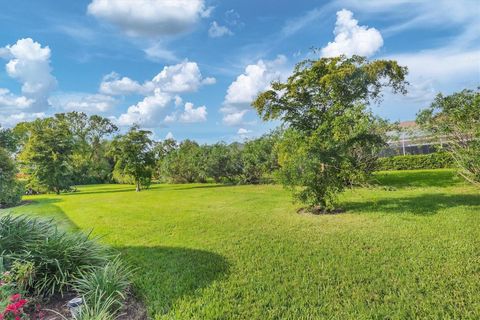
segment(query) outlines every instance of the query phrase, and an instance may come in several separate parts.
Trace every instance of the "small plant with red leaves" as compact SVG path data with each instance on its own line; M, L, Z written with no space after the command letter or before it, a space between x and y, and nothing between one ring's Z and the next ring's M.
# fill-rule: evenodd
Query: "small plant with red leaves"
M24 307L27 303L28 301L27 300L22 298L23 297L19 294L13 294L10 298L9 302L10 302L5 309L0 315L0 320L16 320L29 319L28 315L24 312Z

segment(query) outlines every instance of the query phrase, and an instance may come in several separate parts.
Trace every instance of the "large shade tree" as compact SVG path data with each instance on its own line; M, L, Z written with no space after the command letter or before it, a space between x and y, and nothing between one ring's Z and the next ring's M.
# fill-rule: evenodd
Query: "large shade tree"
M142 130L137 126L133 126L126 134L117 136L112 142L110 152L115 161L114 171L118 175L127 179L123 181L131 180L135 184L137 193L142 187L146 187L150 185L155 164L154 141L150 138L151 132L146 130Z
M284 82L279 81L271 83L271 88L259 94L252 104L263 120L281 120L287 129L278 147L280 168L279 176L284 185L292 190L296 198L307 205L310 209L329 210L334 209L336 197L346 186L366 182L372 167L362 159L367 159L370 163L375 158L378 151L384 144L385 121L373 115L368 106L372 103L381 101L383 88L389 87L396 93L406 93L406 80L407 68L398 65L396 61L386 60L369 61L363 57L356 56L350 57L341 56L332 58L322 58L318 60L306 60L296 65L292 75Z
M475 184L480 184L480 89L474 90L465 90L446 96L438 94L431 106L421 111L417 116L417 122L427 131L434 135L452 157L459 169L459 173L468 181Z
M30 176L31 184L57 193L70 189L73 183L73 178L72 157L74 149L74 140L68 122L58 118L52 117L53 118L38 119L30 123L22 124L22 127L26 129L25 142L20 158L23 162Z
M89 116L82 112L57 113L55 116L59 121L66 121L72 134L74 143L73 160L72 165L74 173L74 182L78 184L97 183L109 181L112 169L111 165L107 156L106 157L108 145L107 138L118 130L117 126L108 119L97 115Z

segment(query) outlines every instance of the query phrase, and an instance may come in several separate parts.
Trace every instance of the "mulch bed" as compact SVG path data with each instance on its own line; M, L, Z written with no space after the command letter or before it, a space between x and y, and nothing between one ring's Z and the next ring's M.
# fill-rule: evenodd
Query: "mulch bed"
M67 302L77 296L73 293L67 293L63 295L63 297L59 295L52 297L48 303L44 304L42 310L45 314L45 320L54 320L73 319L67 306ZM145 307L143 303L137 298L133 295L129 294L119 315L116 319L123 320L143 320L148 319L147 312Z
M331 215L340 214L345 212L345 210L338 208L339 209L327 210L323 209L325 208L315 207L312 208L308 207L304 207L297 210L298 215L299 214L303 214L308 215L306 214L315 215Z

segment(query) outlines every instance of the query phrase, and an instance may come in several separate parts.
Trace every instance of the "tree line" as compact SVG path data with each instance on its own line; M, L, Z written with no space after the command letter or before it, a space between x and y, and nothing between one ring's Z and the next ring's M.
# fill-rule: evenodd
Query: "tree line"
M96 115L90 116L79 112L61 113L48 118L21 123L12 129L0 131L0 159L3 167L0 178L1 194L13 193L9 199L17 199L20 188L15 177L19 167L27 181L28 190L58 193L71 190L73 185L112 182L133 183L138 191L149 186L153 180L176 183L206 182L254 184L276 180L292 191L295 198L312 210L329 211L335 209L338 194L348 187L368 184L375 167L379 152L386 145L387 133L393 127L389 122L375 115L370 105L381 102L383 92L388 88L398 94L405 94L408 86L406 79L408 69L391 60L368 60L360 56L339 57L303 61L296 66L291 76L284 82L273 82L270 88L257 96L251 104L263 121L276 120L281 122L280 128L259 138L241 143L201 145L191 139L180 142L171 139L156 141L151 139L151 132L134 126L124 134L118 134L118 128L110 120ZM424 129L438 136L449 135L454 141L445 147L460 169L460 174L473 183L480 183L480 90L465 90L447 97L439 95L430 106L419 113L417 121ZM10 201L0 199L0 204Z

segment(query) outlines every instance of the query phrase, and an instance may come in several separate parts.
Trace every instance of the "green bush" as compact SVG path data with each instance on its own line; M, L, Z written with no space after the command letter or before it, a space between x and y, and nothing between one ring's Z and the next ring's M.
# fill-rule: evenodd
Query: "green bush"
M28 290L37 294L44 294L51 295L55 293L62 293L72 286L74 279L91 267L105 266L112 256L108 250L88 235L81 233L67 233L59 231L51 222L42 221L36 218L24 217L14 217L7 215L0 218L0 249L7 265L11 267L16 261L23 262L32 262L34 273L31 277L31 284Z
M419 155L410 155L387 157L383 158L379 158L377 164L377 170L381 171L392 170L403 170L426 169L432 169L449 168L454 167L453 158L447 153L439 152L435 153Z
M110 311L114 312L121 308L123 300L125 299L125 293L130 285L130 280L132 273L132 269L128 266L117 256L116 258L108 262L105 266L101 267L92 268L82 273L75 281L73 285L75 290L81 295L88 306L92 306L97 304L98 300L102 300L106 302L112 300L112 305Z

